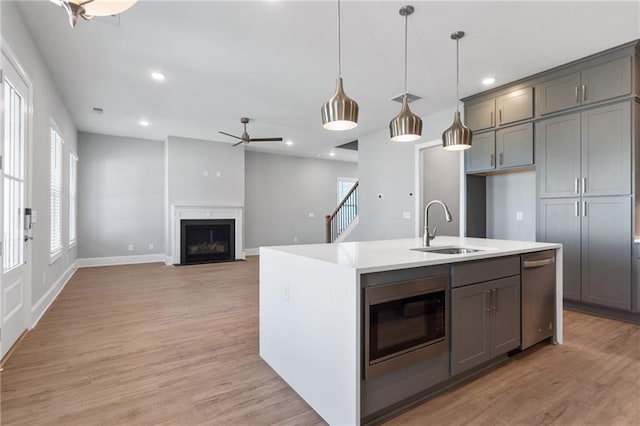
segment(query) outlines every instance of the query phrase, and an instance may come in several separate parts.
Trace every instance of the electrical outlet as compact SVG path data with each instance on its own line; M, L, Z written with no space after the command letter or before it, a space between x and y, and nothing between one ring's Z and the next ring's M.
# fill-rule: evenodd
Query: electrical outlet
M402 218L405 219L410 219L411 217L411 215L409 211L403 211Z
M220 171L216 171L216 177L219 178L221 177L221 173Z
M148 246L149 250L153 250L154 248L154 244L152 243L151 242Z
M134 246L133 244L129 244L128 247L128 251L134 251Z
M523 219L523 212L521 211L517 211L516 214L516 220L518 221L522 221Z
M296 243L298 242L298 237L297 236L293 238L293 242Z
M309 214L308 212L308 216L309 218L313 218L315 217L315 213L310 212Z

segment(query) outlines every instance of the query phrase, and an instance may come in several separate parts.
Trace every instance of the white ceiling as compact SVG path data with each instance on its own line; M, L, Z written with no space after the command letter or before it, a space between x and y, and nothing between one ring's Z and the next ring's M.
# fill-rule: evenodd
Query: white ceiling
M387 127L390 120L399 112L399 104L388 100L403 92L403 50L404 20L397 11L406 1L342 1L343 74L346 93L360 104L360 126L349 132L330 132L321 127L320 106L333 94L337 72L336 9L335 1L141 1L120 16L120 24L80 21L75 29L69 28L64 11L47 0L20 2L20 10L80 131L163 140L168 135L232 142L217 131L241 134L240 116L251 117L248 132L254 137L282 136L295 142L290 148L281 143L253 144L250 149L326 157L333 147ZM462 97L484 90L480 79L494 74L502 84L635 39L640 38L640 2L634 1L443 2L411 1L417 11L409 19L409 91L424 98L412 104L412 111L422 116L455 107L455 43L449 37L452 31L463 30L468 34L461 42L461 93ZM168 74L165 83L155 82L148 76L153 69ZM335 159L356 160L356 153L340 150ZM143 117L152 123L146 129L137 124ZM102 116L91 112L94 106L105 108Z

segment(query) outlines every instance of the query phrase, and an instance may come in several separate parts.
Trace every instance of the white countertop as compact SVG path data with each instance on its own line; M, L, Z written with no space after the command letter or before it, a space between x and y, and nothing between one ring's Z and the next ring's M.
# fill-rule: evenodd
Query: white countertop
M331 263L342 267L355 268L358 273L363 273L460 262L553 249L561 248L560 244L536 242L438 236L431 243L431 247L461 246L483 250L474 253L454 255L447 255L409 250L422 246L422 240L418 238L326 244L300 245L263 247L261 249L274 250Z

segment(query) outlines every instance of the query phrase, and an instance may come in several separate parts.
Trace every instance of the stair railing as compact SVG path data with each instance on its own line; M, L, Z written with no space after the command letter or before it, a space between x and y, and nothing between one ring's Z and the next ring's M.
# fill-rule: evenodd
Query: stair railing
M326 221L325 236L325 240L328 244L334 242L339 235L346 230L351 223L358 214L358 189L359 183L357 180L349 191L331 214L325 216Z

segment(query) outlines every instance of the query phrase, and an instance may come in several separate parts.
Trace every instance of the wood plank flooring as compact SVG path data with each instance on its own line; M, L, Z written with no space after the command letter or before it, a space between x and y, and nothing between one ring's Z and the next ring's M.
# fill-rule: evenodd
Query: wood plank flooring
M258 258L252 257L246 262L177 267L154 264L80 269L38 325L29 333L8 361L0 378L0 424L5 425L194 425L215 424L264 425L323 425L323 420L258 357ZM540 346L486 375L456 387L387 422L393 425L638 425L640 417L640 326L567 311L565 315L565 346Z

